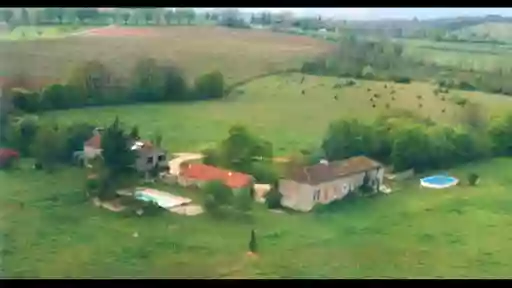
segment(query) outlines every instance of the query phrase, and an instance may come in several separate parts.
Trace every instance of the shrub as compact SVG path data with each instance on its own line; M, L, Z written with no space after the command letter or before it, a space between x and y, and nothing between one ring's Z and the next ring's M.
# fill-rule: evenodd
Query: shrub
M58 84L50 85L45 87L41 94L41 104L42 108L46 110L61 109L69 108L72 106L69 100L73 100L72 94L73 94L72 88L70 87Z
M195 94L198 99L216 99L224 97L224 77L222 73L218 71L213 71L215 72L208 73L198 77L194 82Z
M272 164L263 162L257 162L252 165L252 166L249 173L250 174L255 178L258 183L274 183L278 178L277 172L275 170L273 166L272 168Z
M251 210L252 208L253 199L250 192L243 190L245 191L240 191L235 195L234 200L234 208L242 212L246 212Z
M257 251L257 246L256 237L254 229L250 231L252 232L251 233L249 245L249 251L253 253L256 253Z
M411 81L412 80L408 77L404 76L395 76L397 77L392 77L392 80L396 83L409 84Z
M215 214L218 212L219 208L219 206L215 199L213 195L206 195L205 199L204 204L205 209L208 213Z
M357 84L354 80L350 79L345 82L345 86L353 86Z
M25 112L32 113L39 111L39 106L40 96L38 92L28 90L21 88L14 88L9 92L11 92L12 102L15 108Z
M140 209L142 210L142 215L149 216L155 216L160 214L166 210L155 203L153 202L140 201L143 202Z
M271 209L277 209L281 207L281 202L282 196L277 189L273 188L265 195L265 202L268 208Z
M478 175L474 173L470 173L468 176L468 184L471 186L475 186L477 183L479 179L479 176Z
M478 89L477 88L471 84L465 81L461 81L458 85L458 88L462 90L470 91L474 91Z
M205 185L204 190L206 195L210 195L214 198L213 199L217 206L229 205L232 204L233 198L233 194L232 190L221 181L211 181Z
M454 103L459 106L463 107L468 103L468 99L464 98L460 96L453 96L451 99L453 103Z

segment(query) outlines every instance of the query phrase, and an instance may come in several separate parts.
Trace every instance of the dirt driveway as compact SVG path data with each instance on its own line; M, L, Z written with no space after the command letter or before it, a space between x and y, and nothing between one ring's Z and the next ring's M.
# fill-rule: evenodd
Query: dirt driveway
M184 162L203 159L201 158L205 157L202 154L198 153L174 153L173 155L177 157L173 159L168 162L169 168L169 173L176 176L179 174L180 170L180 165Z

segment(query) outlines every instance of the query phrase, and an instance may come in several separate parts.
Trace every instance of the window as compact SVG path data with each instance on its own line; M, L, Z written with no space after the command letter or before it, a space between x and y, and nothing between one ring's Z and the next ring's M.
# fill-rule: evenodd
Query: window
M147 158L147 162L145 163L149 164L152 164L153 162L153 157L151 156Z
M158 158L158 162L164 161L165 159L165 155L159 155Z

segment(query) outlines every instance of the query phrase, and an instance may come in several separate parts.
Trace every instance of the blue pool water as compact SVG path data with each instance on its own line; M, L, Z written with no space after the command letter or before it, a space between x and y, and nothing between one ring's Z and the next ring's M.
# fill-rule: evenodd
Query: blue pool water
M435 176L431 176L424 178L421 179L421 183L423 186L427 186L435 188L442 188L452 186L458 183L458 179L454 177L443 175L433 175Z

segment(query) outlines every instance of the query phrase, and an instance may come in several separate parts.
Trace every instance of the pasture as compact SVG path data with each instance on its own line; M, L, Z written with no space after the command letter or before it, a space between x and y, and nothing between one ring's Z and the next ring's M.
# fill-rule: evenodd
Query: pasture
M406 40L402 42L405 44L404 55L423 62L452 67L456 69L460 69L480 71L495 71L500 68L505 69L512 69L512 46L508 45L499 45L491 43L443 42L438 42L427 40Z
M273 143L275 154L283 155L319 144L330 121L341 118L355 118L363 120L372 120L382 112L398 109L405 109L447 124L457 124L464 110L451 101L455 98L467 98L484 106L493 115L512 109L512 98L499 95L452 90L445 94L434 95L435 86L421 82L414 82L410 84L356 80L355 86L342 86L348 79L310 76L295 73L270 76L258 79L237 88L224 100L188 103L178 103L140 104L125 106L81 109L46 113L42 119L64 124L81 121L107 126L117 116L127 125L139 125L143 137L148 137L157 130L162 134L166 148L173 152L190 151L197 151L224 138L229 128L235 124L242 124Z
M490 40L506 42L512 42L512 23L506 23L488 22L463 28L452 32L451 34L457 35L459 38L466 39L472 39L476 38Z
M115 28L109 27L111 33L84 33L78 36L56 39L49 41L14 41L2 42L0 46L0 75L10 75L21 72L38 77L51 78L64 78L70 70L80 63L90 60L97 60L104 63L120 76L127 76L138 59L145 57L151 57L163 62L173 62L184 69L185 74L190 78L217 69L221 71L229 84L276 70L299 67L304 59L330 50L331 44L304 36L279 34L268 31L237 30L218 27L196 26L178 26L174 27ZM127 29L133 31L139 29L152 32L145 35L122 34ZM119 33L112 33L113 29Z
M477 172L482 178L478 187L461 186L445 190L419 189L417 179L394 186L394 191L391 195L343 201L308 214L295 213L279 214L268 211L260 204L255 204L252 223L233 220L215 220L205 214L193 217L180 216L169 213L153 217L128 217L97 208L85 201L83 191L84 172L77 169L63 169L51 174L30 169L31 160L23 163L22 169L8 172L0 171L2 187L0 228L4 235L2 250L3 273L12 277L123 277L252 278L312 277L317 278L360 277L402 277L406 278L433 277L471 278L488 277L501 278L510 276L512 253L509 243L512 239L512 234L508 228L512 223L511 211L512 196L506 188L512 184L508 173L512 167L511 159L496 159L489 162L464 166L449 173L465 181L468 172ZM260 257L254 259L246 257L251 228L256 229Z

